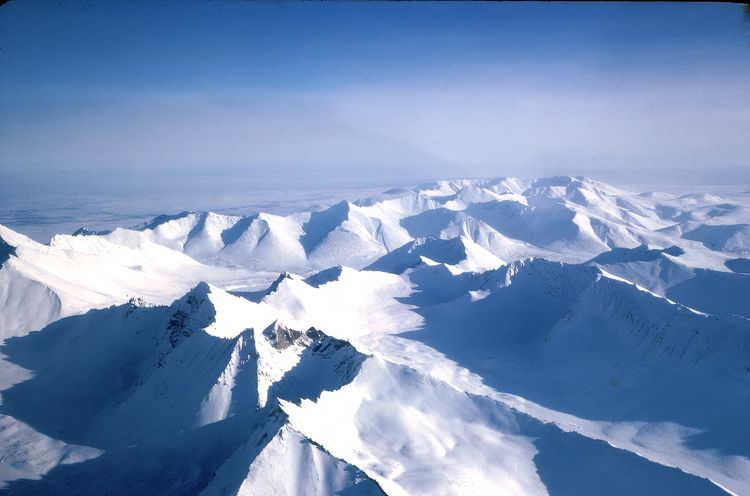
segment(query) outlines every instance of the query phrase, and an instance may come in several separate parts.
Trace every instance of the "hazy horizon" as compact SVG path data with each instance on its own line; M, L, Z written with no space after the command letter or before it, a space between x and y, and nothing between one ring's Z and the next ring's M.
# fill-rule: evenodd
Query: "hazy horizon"
M584 175L622 184L637 175L656 183L750 184L750 101L747 97L750 63L748 21L740 4L666 4L324 3L320 4L200 2L188 3L58 3L12 1L0 7L0 107L0 167L9 175L23 175L92 172L93 182L109 180L110 175L147 170L193 170L267 178L276 174L305 177L317 185L415 181L440 177Z
M508 176L501 174L492 176L406 177L401 180L386 178L377 181L367 178L358 181L351 178L322 180L303 175L293 180L283 173L262 173L239 174L235 171L221 174L199 170L173 175L163 169L153 171L129 170L95 177L86 169L58 171L42 175L9 174L0 172L0 223L42 242L46 242L55 234L69 234L82 227L96 230L131 227L163 214L175 214L185 211L211 211L224 214L243 215L265 212L282 215L326 207L343 200L357 200L377 195L391 188L407 188L438 180L465 179L485 179ZM731 196L750 194L750 186L741 182L713 184L700 183L686 184L661 184L636 177L631 182L607 181L595 176L585 176L635 193L660 191L678 195L697 193L713 193ZM531 176L516 176L528 180L539 178ZM25 174L29 169L18 169Z
M96 228L181 210L279 211L365 196L378 190L452 178L584 176L628 189L678 192L750 190L750 99L746 97L750 71L748 23L742 4L523 3L313 3L218 2L162 3L89 2L69 3L11 1L0 7L0 222L44 238L45 231L83 225Z

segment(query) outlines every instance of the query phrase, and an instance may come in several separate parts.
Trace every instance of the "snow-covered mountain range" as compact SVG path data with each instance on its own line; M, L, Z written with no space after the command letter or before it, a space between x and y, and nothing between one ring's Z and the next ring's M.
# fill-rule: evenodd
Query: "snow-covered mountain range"
M750 197L628 192L582 177L554 177L528 181L513 179L442 181L292 215L227 216L203 211L160 216L140 226L99 233L85 228L42 244L0 225L0 494L402 495L467 494L589 495L612 494L750 494Z

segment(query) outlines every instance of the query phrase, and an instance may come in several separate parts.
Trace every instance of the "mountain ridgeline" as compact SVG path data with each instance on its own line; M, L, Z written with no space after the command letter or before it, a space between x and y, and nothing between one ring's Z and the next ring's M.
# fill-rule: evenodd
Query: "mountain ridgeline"
M469 494L577 495L750 494L750 195L633 193L581 177L554 177L529 181L510 179L441 181L293 215L226 216L206 211L163 215L141 225L104 232L91 228L54 236L46 246L0 225L0 494L402 495Z

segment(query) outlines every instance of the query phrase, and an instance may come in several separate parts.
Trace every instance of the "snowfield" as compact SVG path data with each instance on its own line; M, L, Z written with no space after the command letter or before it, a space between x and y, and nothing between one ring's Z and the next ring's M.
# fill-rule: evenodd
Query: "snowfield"
M553 177L528 181L513 179L441 181L293 215L226 216L206 211L160 216L142 225L105 232L82 229L72 235L60 234L44 245L0 225L0 494L156 495L675 495L750 494L750 195L633 193L581 177Z

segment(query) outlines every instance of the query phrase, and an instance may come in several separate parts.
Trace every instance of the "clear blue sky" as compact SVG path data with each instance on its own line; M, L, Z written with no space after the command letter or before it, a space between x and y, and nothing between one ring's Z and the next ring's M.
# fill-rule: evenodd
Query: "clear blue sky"
M409 181L437 177L514 175L584 174L614 182L685 181L750 181L750 25L741 4L535 4L449 3L61 2L13 1L0 7L0 167L19 175L47 169L96 171L104 178L132 169L234 172L253 175L283 170L283 177L349 178L354 181Z

